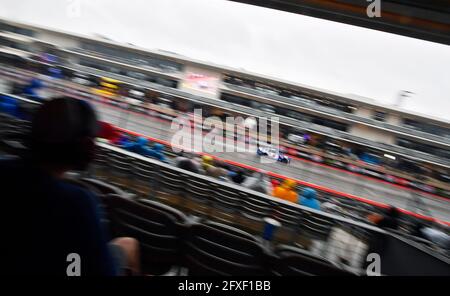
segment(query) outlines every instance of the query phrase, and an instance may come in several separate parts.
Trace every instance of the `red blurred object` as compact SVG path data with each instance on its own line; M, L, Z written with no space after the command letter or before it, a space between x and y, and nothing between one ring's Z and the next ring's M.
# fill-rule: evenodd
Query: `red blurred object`
M99 125L100 127L97 137L109 140L112 144L113 143L117 142L120 138L120 132L112 125L108 123L99 121Z
M297 155L297 150L293 149L294 148L290 148L287 150L287 154L289 154L295 156Z
M279 185L280 185L280 181L279 181L275 179L271 179L270 184L271 182L272 186L273 189Z

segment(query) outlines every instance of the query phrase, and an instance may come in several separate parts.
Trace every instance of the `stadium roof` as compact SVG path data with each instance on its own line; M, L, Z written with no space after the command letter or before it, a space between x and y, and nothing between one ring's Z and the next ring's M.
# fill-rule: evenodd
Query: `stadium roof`
M367 8L374 0L230 0L232 1L255 5L334 21L368 28L411 37L430 41L450 45L450 4L448 0L381 0L381 4L380 17L368 17L367 12Z

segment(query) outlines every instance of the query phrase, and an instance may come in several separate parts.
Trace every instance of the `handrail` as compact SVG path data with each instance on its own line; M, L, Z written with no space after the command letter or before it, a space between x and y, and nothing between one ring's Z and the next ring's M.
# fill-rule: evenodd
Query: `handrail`
M268 195L258 192L249 189L232 183L225 182L213 177L198 174L175 167L157 160L146 157L100 141L97 141L97 145L108 150L113 151L122 155L130 157L146 163L158 166L179 174L187 175L195 179L213 183L219 186L230 188L236 191L242 192L247 195L267 201L272 204L278 204L304 212L308 212L343 223L349 224L369 230L381 233L386 233L385 231L377 227L364 223L335 215L318 210L313 209Z

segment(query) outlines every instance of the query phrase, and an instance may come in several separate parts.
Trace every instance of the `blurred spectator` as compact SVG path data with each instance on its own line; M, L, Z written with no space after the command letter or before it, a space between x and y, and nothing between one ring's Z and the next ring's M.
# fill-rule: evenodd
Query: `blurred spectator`
M164 154L164 145L163 145L159 143L155 143L152 148L147 151L147 156L157 159L163 162L167 162L166 158Z
M149 148L147 145L148 145L148 139L144 137L138 137L135 142L129 142L121 147L131 152L137 153L139 154L146 155L147 152Z
M298 202L298 196L295 190L296 183L295 181L290 179L285 180L273 190L273 196L277 197L281 199L296 203Z
M450 250L450 235L444 231L439 229L435 227L428 226L422 223L417 223L417 225L413 235L417 236L432 242L443 249ZM447 228L448 230L448 226L444 225L441 225L442 228Z
M190 157L186 156L184 152L182 150L177 157L175 159L175 165L179 168L195 173L200 173L199 166L200 168L200 164L196 161Z
M220 167L214 166L210 166L209 168L208 166L205 172L207 176L209 176L220 179L225 180L225 178L228 174L228 171L225 169Z
M390 206L386 211L384 215L377 214L373 214L369 215L368 220L377 225L378 227L383 228L397 229L398 228L399 220L398 222L400 212L399 212L398 208L394 207L395 206Z
M202 158L201 167L202 165L203 170L207 171L207 169L214 166L213 163L213 158L211 156L207 155L203 155Z
M137 138L136 142L131 142L127 143L121 147L132 152L157 159L164 162L167 162L166 158L163 152L164 147L162 144L156 143L153 147L153 148L148 147L148 142L149 142L147 138L141 136Z
M26 144L30 150L18 159L0 161L0 185L2 189L2 207L4 211L0 217L0 231L10 242L1 244L0 257L3 272L11 274L66 275L69 263L67 259L69 254L76 253L81 257L81 275L116 275L119 271L107 243L107 237L100 221L99 203L93 193L64 181L64 174L70 170L84 170L94 157L95 137L98 129L96 114L90 105L84 101L67 98L57 98L42 104L33 120L31 132ZM117 247L125 254L129 254L130 249L118 242L113 245ZM136 241L128 238L127 244L137 246Z
M130 136L128 134L124 133L120 133L119 137L115 140L113 140L113 144L119 146L125 146L131 143Z
M63 75L62 70L54 67L50 67L48 68L48 72L50 76L51 77L57 79L62 79L63 77Z
M276 187L280 185L280 181L279 181L276 179L271 179L270 181L272 189L272 193L274 189L275 190Z
M232 181L237 184L242 184L246 178L245 174L244 174L243 170L239 169L236 169L236 171L233 171L229 173L229 176Z
M17 116L19 112L19 107L16 99L13 98L5 95L0 97L0 110L4 113L8 114L12 116Z
M328 202L324 202L321 206L321 210L328 213L342 213L343 211L343 210L337 203L326 201Z
M302 194L300 198L300 205L308 207L316 210L320 210L320 204L318 200L317 199L317 193L315 189L309 188L304 188Z
M267 187L268 189L267 183L265 179L265 175L263 173L259 172L255 172L252 176L247 178L242 184L245 187L258 192L262 193L267 194Z
M25 86L22 92L23 95L30 99L33 99L38 101L42 101L42 98L38 95L37 90L41 89L43 85L41 80L37 79L32 79L29 85Z

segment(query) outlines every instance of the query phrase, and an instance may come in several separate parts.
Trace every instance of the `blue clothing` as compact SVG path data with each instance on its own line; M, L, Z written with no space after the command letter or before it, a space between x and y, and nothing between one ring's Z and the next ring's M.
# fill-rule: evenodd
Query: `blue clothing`
M149 140L143 137L138 137L136 141L137 142L129 142L125 143L122 147L123 148L131 152L132 152L144 155L146 154L148 148L147 145Z
M18 116L19 111L18 104L17 100L11 97L5 95L0 97L0 110L3 112L12 116Z
M300 198L300 205L308 207L316 210L320 210L320 205L316 197L317 193L316 190L315 190L311 188L305 188Z
M136 141L137 142L134 142L128 143L122 146L123 148L132 152L157 159L164 162L167 162L166 158L163 152L164 145L160 144L159 143L155 144L153 148L149 148L148 145L148 139L144 137L138 137Z
M119 138L116 143L116 145L123 147L124 147L130 144L131 142L128 137L129 136L127 136L123 134L122 134Z
M52 78L61 79L63 78L63 74L61 70L61 69L56 68L52 67L49 67L48 70L49 73Z
M38 79L33 79L29 85L24 88L22 94L28 97L29 98L35 99L39 101L43 99L37 94L36 90L40 89L43 86L41 81Z
M81 261L81 275L117 275L118 271L111 256L107 243L107 236L101 224L99 206L95 196L90 192L52 176L36 167L29 162L20 159L0 160L0 187L2 191L2 213L0 217L0 232L9 241L0 245L0 260L2 267L2 272L10 274L51 275L66 276L69 263L66 257L73 252L79 254Z
M163 162L166 162L166 158L163 152L164 146L161 144L158 143L154 145L153 148L149 149L147 153L147 156L157 159Z

